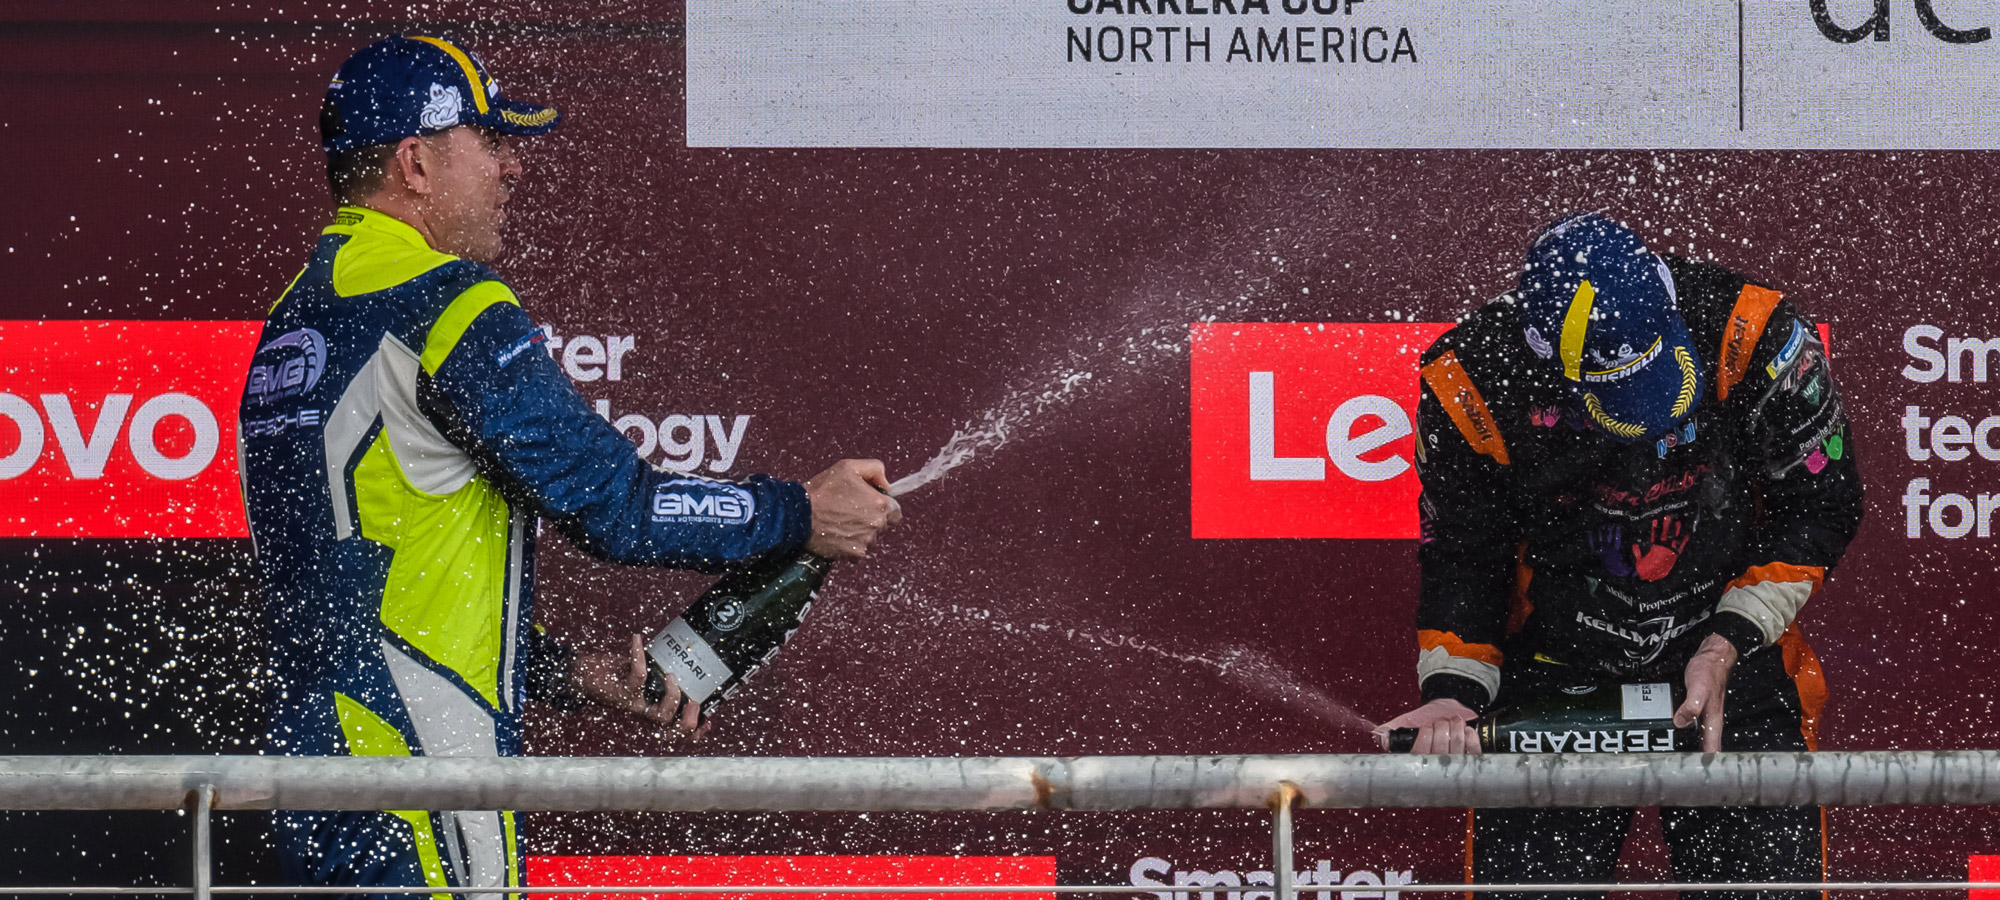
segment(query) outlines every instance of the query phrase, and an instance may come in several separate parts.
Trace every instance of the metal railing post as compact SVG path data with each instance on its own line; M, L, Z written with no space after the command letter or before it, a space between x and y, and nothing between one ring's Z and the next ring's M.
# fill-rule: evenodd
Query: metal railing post
M1275 900L1296 900L1296 891L1294 882L1292 809L1293 803L1300 793L1298 788L1289 781L1281 781L1274 803L1273 848L1274 860Z
M202 784L196 789L191 803L193 819L192 827L193 861L192 890L194 900L210 900L212 876L211 867L211 814L214 790L211 784Z

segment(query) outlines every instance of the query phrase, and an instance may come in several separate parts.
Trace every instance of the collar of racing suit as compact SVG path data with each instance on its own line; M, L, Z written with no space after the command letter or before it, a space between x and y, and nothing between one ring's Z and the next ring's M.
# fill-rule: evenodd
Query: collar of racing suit
M347 205L339 207L335 214L333 223L323 229L322 235L331 234L388 238L409 244L418 249L435 252L421 233L413 226L389 214L360 206Z

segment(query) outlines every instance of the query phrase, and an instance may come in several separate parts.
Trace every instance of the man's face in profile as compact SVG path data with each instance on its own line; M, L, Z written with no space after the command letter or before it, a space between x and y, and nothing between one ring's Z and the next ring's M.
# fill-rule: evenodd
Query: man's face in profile
M458 126L422 139L434 152L437 168L430 174L436 187L425 214L438 250L479 262L490 262L498 257L503 247L504 206L510 196L512 184L523 172L510 137L478 126Z

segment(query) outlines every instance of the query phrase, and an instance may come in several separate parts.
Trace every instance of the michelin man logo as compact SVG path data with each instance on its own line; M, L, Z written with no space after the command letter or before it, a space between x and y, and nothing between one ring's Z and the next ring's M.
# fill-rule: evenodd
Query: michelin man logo
M1645 351L1635 351L1630 343L1622 343L1615 349L1586 349L1585 353L1598 368L1594 370L1583 372L1583 381L1595 383L1616 382L1630 377L1649 366L1660 354L1664 345L1664 336L1659 336Z
M427 129L444 129L459 125L463 104L462 97L457 88L434 83L430 86L430 98L421 111L420 124Z

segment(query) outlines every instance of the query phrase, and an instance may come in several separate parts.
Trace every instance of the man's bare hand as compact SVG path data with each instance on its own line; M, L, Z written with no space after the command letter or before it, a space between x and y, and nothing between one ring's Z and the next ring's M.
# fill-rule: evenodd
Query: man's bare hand
M902 520L900 505L886 493L889 483L881 461L848 459L840 461L807 481L805 487L812 507L812 533L806 546L807 551L831 560L861 559L882 531Z
M698 741L709 725L699 720L700 704L690 701L682 703L683 695L673 676L666 673L663 700L652 705L646 701L644 687L649 669L643 637L633 634L628 653L596 652L579 654L575 661L573 675L581 692L590 700L609 707L626 711L694 736Z
M1676 728L1685 728L1699 719L1701 726L1703 752L1719 752L1721 748L1726 685L1739 655L1734 645L1720 635L1710 634L1703 642L1684 670L1686 697L1673 716Z
M1414 728L1419 732L1411 750L1412 754L1456 754L1481 755L1481 750L1476 729L1469 724L1478 715L1455 699L1440 698L1394 718L1377 727L1373 732L1381 749L1388 750L1390 733L1395 729Z

